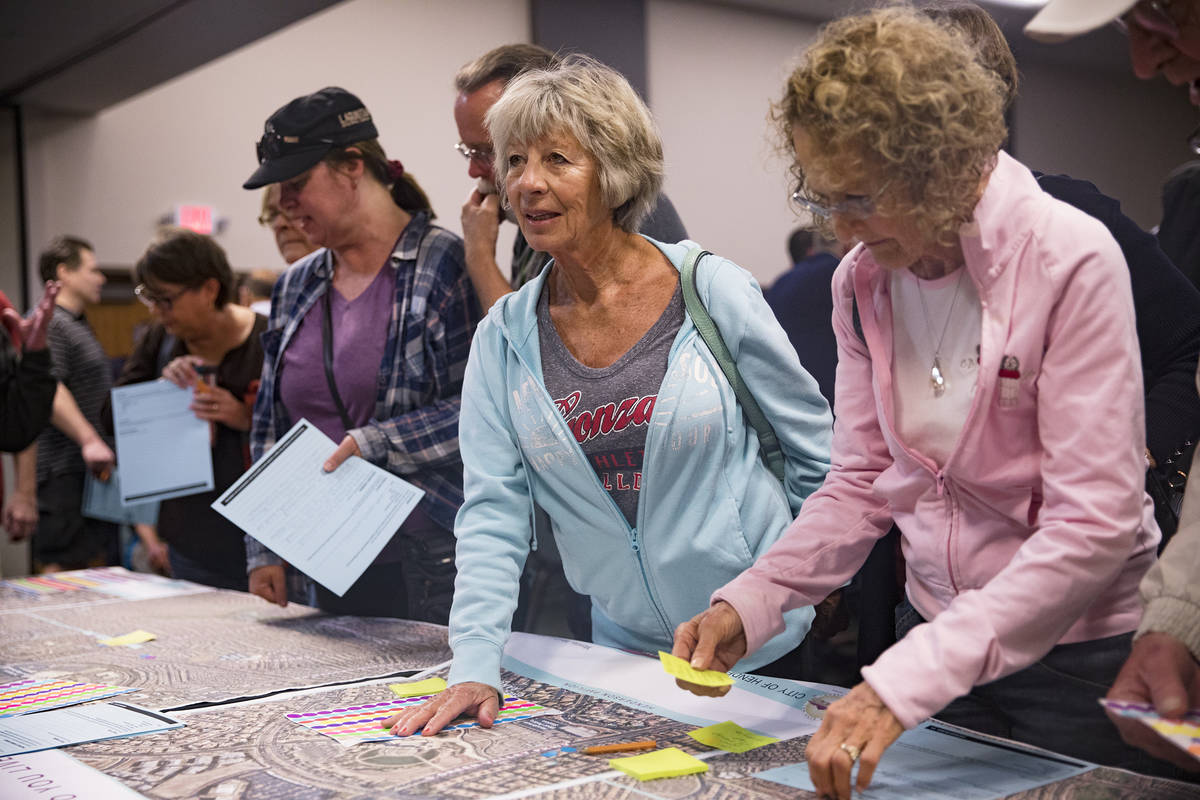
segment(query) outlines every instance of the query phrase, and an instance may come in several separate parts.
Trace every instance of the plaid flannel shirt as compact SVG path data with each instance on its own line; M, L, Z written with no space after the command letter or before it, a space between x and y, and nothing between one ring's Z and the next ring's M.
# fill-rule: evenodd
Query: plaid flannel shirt
M460 394L472 336L481 313L465 268L462 239L430 223L426 212L415 214L398 241L388 264L396 270L396 284L391 322L379 375L379 387L374 413L367 425L350 431L365 459L403 477L427 492L421 502L435 522L450 530L464 495L458 436ZM280 400L278 379L281 356L307 314L330 287L333 273L332 254L323 248L289 267L273 291L268 329L263 335L264 365L251 428L251 457L256 462L293 423ZM247 535L248 570L281 561L263 545Z

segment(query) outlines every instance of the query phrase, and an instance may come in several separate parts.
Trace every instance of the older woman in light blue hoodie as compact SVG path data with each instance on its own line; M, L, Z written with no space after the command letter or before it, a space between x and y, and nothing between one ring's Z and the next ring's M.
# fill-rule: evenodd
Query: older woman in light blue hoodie
M498 302L476 332L465 380L460 428L467 498L456 520L458 578L449 628L454 660L446 693L384 723L403 736L422 728L431 735L462 712L473 713L486 728L497 715L501 657L517 598L518 580L532 541L530 521L536 503L548 513L568 581L575 590L591 596L594 642L638 651L670 650L674 628L707 606L709 594L755 561L778 537L827 473L832 417L814 379L804 369L750 275L727 260L708 255L698 263L696 287L748 386L778 437L783 463L782 483L761 459L759 438L681 300L681 266L694 243L663 244L634 233L662 184L662 148L650 113L623 77L589 58L571 58L552 70L527 73L513 81L486 119L496 146L498 186L531 246L554 257L540 277ZM807 631L814 612L806 606L790 612L784 631L738 668L760 667L796 647Z

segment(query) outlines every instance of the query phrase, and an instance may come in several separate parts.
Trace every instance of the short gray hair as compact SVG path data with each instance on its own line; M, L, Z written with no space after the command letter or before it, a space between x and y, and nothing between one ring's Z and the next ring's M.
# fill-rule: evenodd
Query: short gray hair
M558 132L570 133L596 162L601 196L612 212L615 225L628 232L635 232L655 203L663 181L664 168L661 140L651 113L626 79L618 72L588 56L571 55L554 68L524 72L513 80L485 117L495 148L495 174L502 202L508 202L505 185L512 142L532 142Z

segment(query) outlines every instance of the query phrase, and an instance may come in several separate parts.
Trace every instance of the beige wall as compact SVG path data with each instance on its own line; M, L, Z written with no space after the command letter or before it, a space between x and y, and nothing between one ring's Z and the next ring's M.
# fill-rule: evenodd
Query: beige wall
M328 85L340 85L358 94L372 112L389 156L400 159L428 191L442 224L457 231L459 210L471 187L463 159L451 147L458 140L452 117L452 77L461 64L500 43L529 40L527 0L456 0L451 4L404 0L349 0L87 119L30 117L28 131L31 242L35 251L55 233L71 230L94 241L102 265L131 265L144 250L161 216L180 203L209 204L230 223L219 237L236 269L283 266L270 236L257 225L260 197L240 187L255 167L254 146L267 116L290 99Z

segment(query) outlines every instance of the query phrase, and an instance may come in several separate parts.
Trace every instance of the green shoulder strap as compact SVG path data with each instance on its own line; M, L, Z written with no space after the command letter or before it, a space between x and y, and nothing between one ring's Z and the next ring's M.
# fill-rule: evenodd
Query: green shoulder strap
M695 246L687 255L681 268L681 285L685 306L699 334L712 353L726 378L733 389L747 419L757 432L762 457L766 465L780 482L784 482L784 460L776 434L742 377L732 356L715 324L699 296L696 283L696 267L701 258L711 253Z

